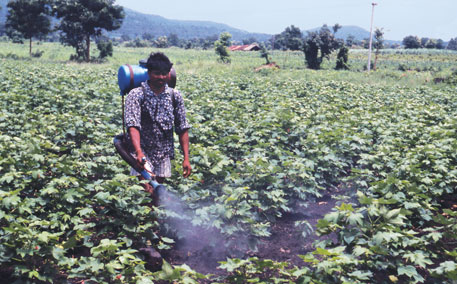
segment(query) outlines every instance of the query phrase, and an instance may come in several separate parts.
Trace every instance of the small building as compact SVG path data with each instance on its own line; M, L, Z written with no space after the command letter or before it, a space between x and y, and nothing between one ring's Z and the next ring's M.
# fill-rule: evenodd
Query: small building
M229 47L229 50L232 51L256 51L260 50L260 46L256 43L252 43L254 44L244 45L234 45Z

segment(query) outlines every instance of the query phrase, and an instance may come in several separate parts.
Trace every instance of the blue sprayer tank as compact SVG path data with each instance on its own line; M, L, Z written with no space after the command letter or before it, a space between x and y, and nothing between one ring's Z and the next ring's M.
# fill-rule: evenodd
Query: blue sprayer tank
M140 60L139 65L132 65L126 64L119 67L118 74L118 83L120 90L121 95L125 95L132 89L140 86L142 82L148 80L148 74L146 66L146 60ZM168 83L169 87L174 88L176 84L176 73L173 67L169 72Z

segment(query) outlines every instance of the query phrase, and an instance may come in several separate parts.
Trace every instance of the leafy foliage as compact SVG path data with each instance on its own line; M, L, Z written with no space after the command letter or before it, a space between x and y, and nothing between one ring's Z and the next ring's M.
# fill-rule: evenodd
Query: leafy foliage
M290 50L301 50L303 45L303 37L302 33L299 28L294 26L295 25L291 25L291 26L286 28L281 34L277 35L274 36L274 44L273 48L279 49Z
M308 32L308 34L304 40L303 50L308 68L317 70L320 69L321 64L324 58L328 59L331 53L343 44L343 43L336 39L334 35L325 24L318 32ZM339 26L335 25L334 29L335 33L338 30Z
M76 51L78 59L82 59L86 61L90 61L90 45L91 37L101 35L102 30L112 31L120 28L124 15L123 8L118 5L114 5L114 0L97 0L93 1L87 0L78 1L68 0L56 2L55 11L57 18L61 19L58 28L61 32L60 39L62 43L74 47Z
M447 46L447 49L452 50L457 50L457 37L455 38L451 38Z
M51 29L51 23L50 19L51 9L50 4L48 0L14 0L7 3L8 10L8 14L6 22L6 30L8 35L12 38L18 37L18 33L23 37L30 40L29 54L32 55L32 37L42 37L49 33Z
M121 113L116 80L117 64L86 66L47 61L26 61L3 56L0 86L2 111L0 118L0 271L11 271L11 278L20 282L48 282L149 283L161 280L189 283L204 281L239 283L275 281L279 283L449 283L456 278L456 210L449 202L454 200L457 178L455 85L447 85L411 87L367 84L336 80L335 76L345 72L325 71L325 76L309 70L292 71L281 69L285 73L261 74L250 71L261 59L257 55L233 55L235 64L196 72L184 71L179 74L179 88L183 92L191 125L191 160L195 173L187 180L177 177L170 182L169 190L183 197L193 224L217 228L226 236L228 246L241 235L248 235L246 247L255 248L256 238L270 236L270 225L285 213L309 203L340 185L349 187L353 194L318 223L317 234L331 237L315 245L314 251L300 257L305 261L302 267L266 259L226 259L220 266L229 274L209 280L212 276L199 274L187 266L172 266L165 262L159 272L149 272L139 248L150 242L157 247L167 247L169 242L157 233L163 227L155 220L167 212L150 207L151 200L133 178L127 175L127 167L114 152L111 138L121 130ZM215 60L214 52L172 51L177 63L190 55L207 56L208 65ZM173 168L180 169L180 161L173 161ZM183 70L193 65L176 64ZM395 70L390 76L404 73ZM298 55L296 61L303 63Z
M337 56L336 65L335 69L338 70L349 70L348 61L349 48L345 46L342 46L339 50Z
M229 33L225 32L221 34L220 35L219 40L218 40L214 43L215 49L216 54L219 56L219 60L224 63L229 63L231 62L229 53L227 47L230 46L231 42L230 43L231 36Z
M414 49L419 48L421 47L421 43L419 38L417 36L413 36L411 35L406 37L405 37L402 42L406 49Z

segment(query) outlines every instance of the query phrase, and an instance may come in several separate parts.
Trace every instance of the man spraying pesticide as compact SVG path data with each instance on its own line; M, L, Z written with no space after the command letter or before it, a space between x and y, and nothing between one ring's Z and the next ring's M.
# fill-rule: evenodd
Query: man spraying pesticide
M186 118L186 113L183 98L179 91L175 90L176 74L172 68L172 64L167 56L162 53L151 53L147 61L141 61L139 66L124 65L119 69L118 81L123 97L128 92L123 110L124 135L117 135L114 140L115 147L123 159L132 167L131 174L137 176L141 179L146 179L150 183L143 183L144 190L151 194L155 205L158 201L160 191L165 189L163 185L165 179L171 177L171 159L174 159L174 152L173 131L178 134L183 156L183 176L187 178L192 170L189 159L189 141L188 130L190 126ZM148 248L152 257L161 257L154 249Z

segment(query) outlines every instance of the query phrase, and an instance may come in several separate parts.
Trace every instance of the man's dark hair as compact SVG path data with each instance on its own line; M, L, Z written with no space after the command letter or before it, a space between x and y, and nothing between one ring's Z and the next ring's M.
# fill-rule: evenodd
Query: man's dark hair
M169 73L173 64L174 63L171 63L169 59L166 55L161 52L157 52L155 53L151 53L147 61L146 68L147 66L148 72L153 71L158 71L164 73Z

